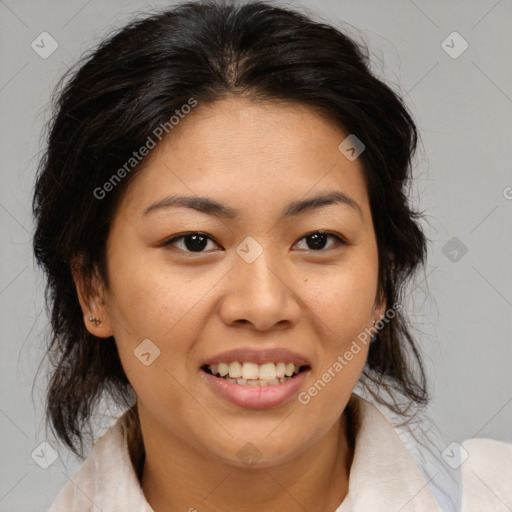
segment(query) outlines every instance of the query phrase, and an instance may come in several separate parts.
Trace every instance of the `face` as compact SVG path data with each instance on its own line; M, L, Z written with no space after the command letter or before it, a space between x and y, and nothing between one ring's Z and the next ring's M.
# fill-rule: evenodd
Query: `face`
M361 344L349 359L344 356L360 333L382 315L383 306L376 303L378 262L376 241L361 162L348 160L337 148L348 134L327 119L301 105L257 104L234 98L194 109L150 155L144 170L132 181L117 210L108 240L107 261L109 280L94 314L105 320L100 328L89 327L96 336L114 336L125 372L137 395L143 431L186 448L206 459L241 467L245 450L257 452L260 466L268 466L292 459L322 438L338 422L365 364L368 346ZM285 370L300 371L296 376L279 380ZM226 372L231 380L209 374ZM308 392L320 378L323 384Z

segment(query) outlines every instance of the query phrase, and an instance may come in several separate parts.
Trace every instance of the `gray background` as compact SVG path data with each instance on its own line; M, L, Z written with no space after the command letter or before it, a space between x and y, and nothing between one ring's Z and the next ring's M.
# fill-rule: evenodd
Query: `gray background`
M357 35L357 30L342 25L341 20L361 30L374 55L374 71L404 95L422 133L422 145L416 159L415 180L410 194L415 206L426 213L424 228L431 241L427 266L410 291L408 309L425 357L432 396L430 412L447 442L478 436L512 441L511 323L512 295L511 248L512 162L512 71L509 58L512 50L512 4L510 0L454 1L376 1L305 0L291 3L311 9L319 17ZM41 126L47 118L50 93L59 77L86 50L137 12L172 2L75 0L65 2L0 0L0 49L1 169L0 206L1 240L0 303L2 351L0 372L2 383L0 401L0 511L45 511L78 464L43 428L42 404L46 367L42 367L32 393L32 384L41 358L47 320L43 305L42 276L34 268L31 250L32 225L30 199L40 142ZM30 454L45 440L59 452L59 458L45 471L35 463ZM49 33L60 45L51 56L43 60L30 46L43 30ZM455 30L468 42L469 48L456 59L447 54L440 43ZM448 40L452 52L461 48L460 42ZM113 418L106 416L105 429Z

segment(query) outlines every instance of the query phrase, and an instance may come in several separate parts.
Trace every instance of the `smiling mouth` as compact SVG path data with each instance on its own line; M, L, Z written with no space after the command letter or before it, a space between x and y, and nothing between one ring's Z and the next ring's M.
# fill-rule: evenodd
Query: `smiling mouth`
M293 363L267 363L261 364L246 362L242 363L236 361L229 363L222 363L202 366L201 370L220 379L233 383L245 386L258 386L262 387L271 386L278 386L294 378L301 373L310 369L309 365L304 365L300 366Z

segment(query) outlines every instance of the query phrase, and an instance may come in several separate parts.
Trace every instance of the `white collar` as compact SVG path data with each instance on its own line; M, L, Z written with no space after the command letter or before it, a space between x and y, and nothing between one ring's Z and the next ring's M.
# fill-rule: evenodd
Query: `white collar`
M374 405L353 393L349 405L355 419L355 450L349 478L349 494L335 512L398 512L442 512L425 479L395 430L383 414ZM90 454L62 490L48 512L82 512L99 509L103 512L154 512L146 500L130 457L127 439L137 426L132 409L126 411L94 446Z
M349 405L354 415L356 432L355 449L349 477L349 493L336 512L373 512L377 510L381 512L441 512L439 505L420 470L406 449L397 432L383 414L371 403L353 393Z

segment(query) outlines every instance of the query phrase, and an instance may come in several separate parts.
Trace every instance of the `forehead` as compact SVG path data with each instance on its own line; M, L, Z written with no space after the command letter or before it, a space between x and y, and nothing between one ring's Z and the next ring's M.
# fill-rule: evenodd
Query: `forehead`
M132 206L140 209L149 206L142 204L169 193L185 193L189 195L214 196L223 202L237 207L247 207L247 201L266 200L269 205L314 194L322 190L335 188L351 196L364 208L368 201L363 168L359 158L351 162L337 147L349 134L327 116L319 114L309 107L293 103L270 102L258 103L244 99L232 98L205 105L199 104L191 113L184 117L148 156L143 169L132 183L127 195Z

